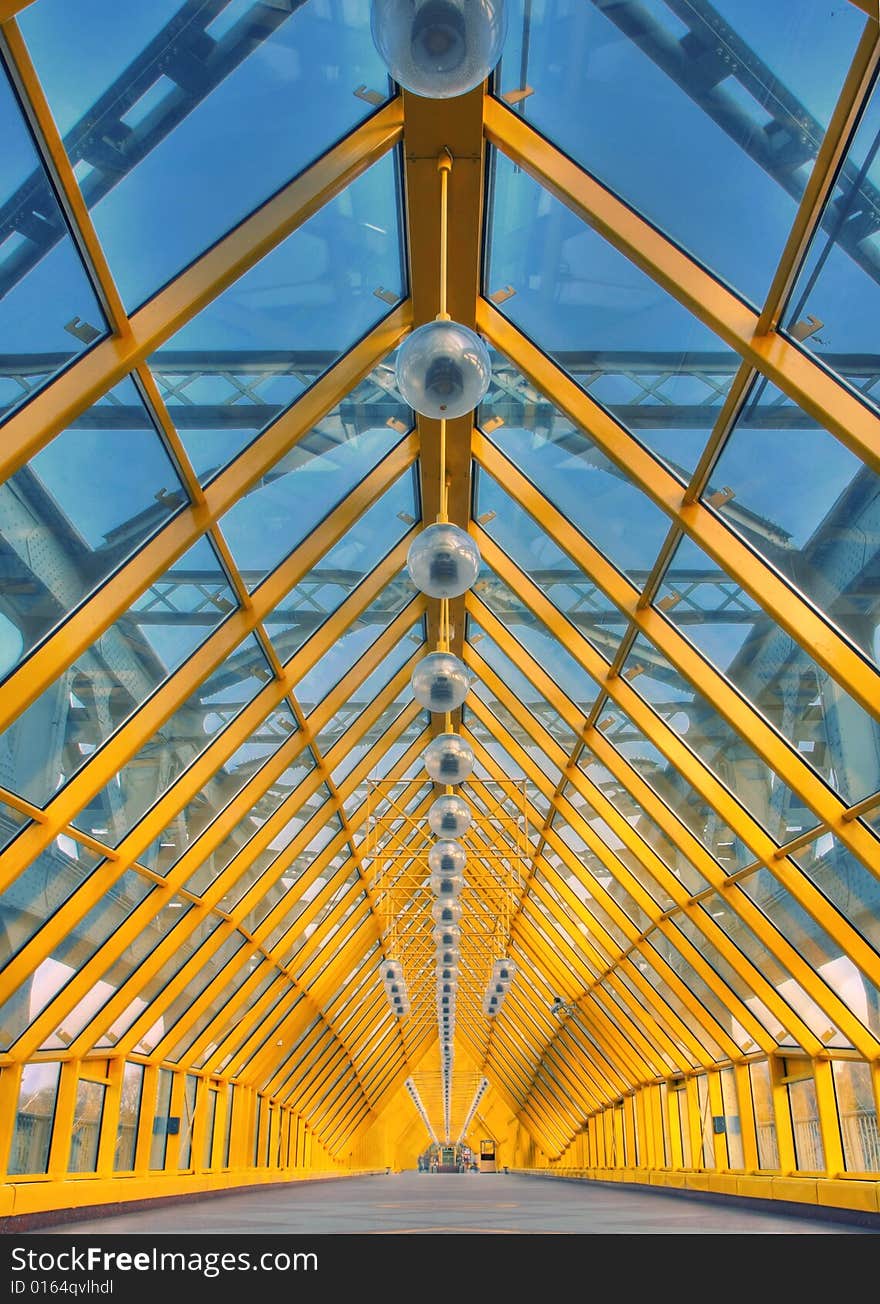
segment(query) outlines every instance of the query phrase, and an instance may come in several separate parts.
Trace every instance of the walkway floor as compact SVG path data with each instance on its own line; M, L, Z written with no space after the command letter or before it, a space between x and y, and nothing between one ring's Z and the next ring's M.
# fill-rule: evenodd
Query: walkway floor
M36 1226L38 1234L200 1235L435 1234L778 1235L879 1234L880 1217L873 1227L784 1211L757 1201L748 1208L663 1191L622 1185L535 1178L511 1174L402 1174L308 1181L250 1191L143 1205L128 1211Z

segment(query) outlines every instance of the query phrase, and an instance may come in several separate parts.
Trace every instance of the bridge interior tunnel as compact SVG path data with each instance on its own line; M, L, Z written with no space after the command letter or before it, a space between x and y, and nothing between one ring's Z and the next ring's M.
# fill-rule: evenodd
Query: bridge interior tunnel
M0 0L0 1217L301 1180L453 1164L880 1211L880 361L875 324L880 293L880 26L873 0L497 0L359 4L341 0L153 0L122 17L113 0ZM425 29L444 77L483 21L498 41L471 84L429 91L414 70ZM430 326L463 328L460 351L412 361ZM396 65L383 42L384 11L407 37ZM413 559L444 528L428 582Z

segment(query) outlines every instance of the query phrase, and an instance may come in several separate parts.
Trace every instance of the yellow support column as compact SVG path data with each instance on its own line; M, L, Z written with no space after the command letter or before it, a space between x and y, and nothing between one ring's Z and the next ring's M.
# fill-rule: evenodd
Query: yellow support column
M734 1066L735 1079L739 1109L744 1169L747 1174L757 1172L759 1168L759 1156L754 1106L748 1065L740 1063Z
M0 1071L0 1171L6 1172L8 1168L18 1109L22 1068L21 1064L14 1063L3 1067Z
M99 1177L112 1177L114 1170L114 1165L125 1063L124 1058L116 1057L108 1062L107 1071L107 1080L102 1117L97 1163L97 1173Z
M788 1090L785 1078L785 1063L782 1057L773 1055L769 1061L771 1088L780 1170L783 1175L789 1175L796 1172L797 1166Z
M60 1179L68 1174L75 1113L79 1068L79 1063L76 1059L62 1062L57 1095L48 1165L48 1176Z
M826 1174L833 1178L845 1173L845 1163L842 1139L832 1065L829 1059L818 1059L813 1061L813 1069L815 1081L820 1130L824 1153Z

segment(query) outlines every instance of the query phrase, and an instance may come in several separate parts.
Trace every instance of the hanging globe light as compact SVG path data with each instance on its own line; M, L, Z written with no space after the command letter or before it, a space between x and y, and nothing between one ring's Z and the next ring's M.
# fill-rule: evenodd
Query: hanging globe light
M506 31L506 6L501 0L371 0L371 29L374 43L394 80L415 94L429 98L451 98L465 93L483 82L500 58Z
M475 759L473 751L469 744L453 732L437 735L426 747L423 757L428 776L435 782L450 785L462 782L469 777L473 769Z
M442 714L455 710L463 704L470 686L469 674L463 662L451 652L439 651L428 654L415 668L411 677L411 687L417 702L429 711Z
M451 522L438 522L421 531L410 546L407 557L407 569L412 582L419 591L433 598L449 598L461 596L472 587L478 575L481 559L476 543L467 532Z
M472 810L467 801L454 793L438 797L432 805L428 813L428 822L433 833L439 838L458 838L466 832L472 821Z
M467 859L466 849L459 843L451 839L444 839L435 843L430 849L428 855L428 865L433 873L462 875Z
M448 319L435 319L419 327L405 338L398 349L395 367L397 385L402 397L418 414L435 419L452 419L473 411L487 392L491 377L491 362L488 350L478 335L467 327Z
M437 898L453 898L459 896L465 884L462 876L457 873L446 873L440 872L432 874L429 880L429 885L431 890Z
M437 963L444 965L456 965L459 963L461 954L459 940L448 944L437 943ZM437 940L435 937L435 944Z
M457 924L435 924L431 935L436 947L444 952L451 948L460 947L461 931Z
M462 913L462 907L459 901L453 897L436 899L431 906L431 916L437 924L449 925L458 924Z

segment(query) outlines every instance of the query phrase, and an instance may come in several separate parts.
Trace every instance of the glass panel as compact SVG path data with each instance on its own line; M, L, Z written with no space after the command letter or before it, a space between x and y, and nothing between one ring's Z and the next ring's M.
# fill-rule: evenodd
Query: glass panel
M690 471L712 429L740 359L659 285L558 199L494 148L491 152L491 187L486 287L488 297L510 286L516 292L499 304L500 310L598 401L626 416L631 404L656 412L659 406L673 406L671 429L664 429L664 416L640 425L637 436L647 444L659 426L661 454L674 466ZM584 122L581 110L575 121Z
M401 436L393 427L370 430L360 435L349 436L344 428L334 435L320 427L305 437L228 511L220 523L234 558L251 590L305 538L306 538L400 440ZM406 532L400 526L397 537Z
M228 1038L234 1040L251 1008L255 1007L267 989L279 976L278 970L267 962L262 967L262 975L254 988L249 986L243 991L239 989L230 994L229 1002L224 1011L222 1026L212 1029L217 1040L208 1042L204 1049L194 1060L194 1068L204 1068L209 1059L216 1053L219 1044ZM249 1003L242 1012L239 1008L246 999Z
M793 858L806 874L854 927L880 952L880 883L875 873L871 872L829 832L821 835L806 847L793 853ZM871 1023L880 1031L877 1019L872 1017ZM880 865L880 847L875 864Z
M83 918L78 911L70 915L68 931L53 947L51 952L0 1007L0 1025L6 1049L33 1021L151 890L152 885L133 872L127 872ZM50 1036L44 1044L59 1049L66 1047L75 1034L65 1028L62 1034ZM82 1008L91 1011L97 1007L90 994L79 1003ZM33 932L44 920L38 916L26 921ZM101 991L101 984L97 984L95 992Z
M564 816L558 814L554 817L553 828L575 854L578 860L592 875L597 885L622 908L635 925L637 931L643 931L651 924L651 918L642 908L629 891L611 872L597 854L593 852L577 829L566 822ZM593 815L586 820L590 827L620 860L624 860L620 853L624 846L610 828L584 803L584 816ZM673 903L667 893L661 891L652 881L653 888L662 898L662 908L667 908Z
M668 530L669 520L625 474L611 462L586 433L551 407L548 418L528 428L507 422L489 434L490 441L537 486L541 493L640 589L644 584ZM494 415L491 402L481 412L480 421Z
M834 187L791 296L784 318L788 331L874 406L878 405L875 337L872 327L877 312L880 271L877 212L880 199L880 159L877 152L880 129L880 92L876 84Z
M475 471L475 515L487 532L521 570L553 604L609 662L613 660L628 623L580 567L554 544L535 520L481 468Z
M524 706L534 718L536 726L548 732L552 740L568 754L573 750L577 737L574 731L534 686L527 676L495 642L476 621L472 616L467 616L466 635L468 643L475 647L479 655L496 673L515 700ZM529 746L522 738L523 730L513 723L510 730L524 745ZM500 703L491 701L492 709L499 715Z
M473 680L468 700L478 699L489 712L492 722L492 732L500 731L504 737L509 735L512 745L517 745L525 750L532 760L555 784L561 777L562 772L558 765L547 755L539 739L536 739L530 729L523 729L511 712L499 701L493 697L488 688L479 680ZM537 706L535 690L531 689L529 693L530 704ZM566 758L572 749L574 734L570 732L571 744L566 751ZM565 726L561 724L560 729L564 730Z
M758 383L725 445L703 497L760 554L843 631L865 655L880 663L880 648L874 635L880 619L880 598L870 578L880 546L880 533L874 508L880 486L877 475L764 378Z
M691 642L700 649L798 752L850 805L880 788L880 726L777 623L710 562L706 554L687 538L678 546L654 602ZM816 819L812 815L806 827L812 827Z
M185 490L131 379L125 380L33 457L27 464L0 487L0 539L3 545L0 572L3 623L0 639L0 674L7 675L76 606L188 500Z
M180 1121L180 1138L178 1156L178 1167L181 1171L190 1168L192 1156L192 1136L194 1120L198 1081L195 1076L187 1074L185 1080L183 1107L183 1116Z
M705 910L701 907L697 909L695 919L683 913L675 915L675 923L679 930L708 961L723 981L771 1036L784 1041L786 1035L779 1022L754 995L746 980L740 977L736 969L708 939L707 932L709 918L739 945L739 949L749 954L759 971L771 982L786 973L766 951L764 945L756 938L751 929L736 917L721 897L715 894L706 899ZM751 1033L746 1030L728 1007L721 1019L722 1025L739 1047L745 1051L755 1051L755 1045Z
M204 851L207 876L205 882L210 883L260 828L312 769L314 760L305 748L266 790L262 796L256 797L246 814L218 844L212 831L207 832L216 813L216 807L200 793L183 808L140 856L140 861L159 873L168 874L184 853L204 834ZM271 717L276 727L286 730L286 714L282 710ZM289 733L295 733L295 722L292 715L288 718L294 727ZM284 746L290 739L282 737L278 746ZM292 746L302 746L298 738ZM231 766L238 752L226 766Z
M169 1004L161 1000L162 1012L155 1024L139 1039L138 1046L148 1052L153 1050L175 1026L179 1021L183 1020L204 989L237 954L246 941L240 934L234 933L210 954L204 956L197 975L190 977L183 991ZM204 935L197 935L188 939L179 949L174 959L163 967L153 984L143 989L145 995L148 991L158 995L204 940Z
M76 937L77 949L73 953L80 968L94 955L139 903L153 890L151 884L130 873L131 884L123 881L119 891L111 891L85 918L64 945L59 945L53 958L42 962L33 978L32 1004L46 1004L54 992L75 973L68 963L58 962L57 955L69 961L72 939ZM118 988L153 948L165 929L180 918L180 903L170 903L152 920L148 922L139 936L125 948L124 955L111 966L112 979L98 979L93 982L84 996L62 1015L60 1027L43 1041L43 1049L61 1049L82 1033L89 1023L115 994ZM98 1042L104 1046L113 1045L122 1029L118 1021Z
M388 154L365 172L182 327L149 360L159 377L167 358L176 363L182 355L214 368L221 359L233 371L236 357L251 358L280 350L283 358L306 351L321 358L321 374L389 311L389 307L402 297L404 278L400 246L394 157ZM171 416L175 416L174 392L168 394ZM319 373L313 362L312 379ZM283 396L289 401L295 396L288 392ZM207 397L217 396L210 388Z
M359 616L354 617L342 633L296 685L296 697L305 715L310 715L345 675L363 659L370 648L395 618L417 595L405 569L392 580ZM412 655L412 646L403 648L407 656Z
M278 857L261 886L261 892L246 918L245 927L254 932L281 901L292 902L295 898L290 894L318 857L319 853L341 832L342 826L338 816L332 813L333 807L328 788L323 785L301 811L301 828L317 816L317 825L306 846L293 857ZM246 891L241 883L235 883L220 901L221 909L230 910L241 901ZM306 901L311 900L326 880L326 874L307 888L302 898ZM264 946L272 946L279 933L276 929L266 937L260 938ZM277 928L283 930L290 920L286 912Z
M320 6L212 5L194 14L162 0L123 34L116 32L113 0L88 0L75 20L64 0L46 0L36 12L22 14L24 32L118 283L129 306L138 303L367 116L388 95L388 79L371 40L367 15L356 6L322 12ZM234 160L234 185L230 185L230 159ZM369 87L369 99L353 93Z
M50 1146L60 1071L60 1063L43 1063L23 1065L13 1135L7 1172L11 1176L23 1174L42 1174L47 1172Z
M131 609L97 639L0 737L0 757L10 772L10 786L38 805L43 805L191 654L238 603L209 542L202 539L131 605Z
M651 956L655 953L663 959L673 972L686 986L704 1008L711 1019L724 1030L728 1029L730 1019L725 1001L727 995L723 988L717 994L685 958L676 946L658 929L653 929L647 941L640 946L636 963L641 969L643 956ZM699 1024L681 999L673 994L661 980L659 987L654 984L655 971L653 961L649 960L646 972L650 974L652 983L701 1043L718 1060L726 1057L714 1037ZM706 959L714 966L716 957L711 948L706 947Z
M222 1164L224 1168L228 1167L230 1162L230 1148L233 1106L234 1100L234 1091L233 1084L228 1084L226 1090L225 1113L225 1127Z
M338 787L356 765L363 761L372 748L383 741L387 744L389 736L398 736L398 743L407 741L406 735L401 739L393 726L395 721L412 700L412 691L408 681L402 686L395 697L356 743L351 737L345 738L346 731L356 731L359 718L368 705L372 704L413 652L416 645L407 639L401 642L321 731L316 739L316 746L332 768L333 783ZM418 717L414 723L419 733L424 728L425 720ZM380 760L383 764L390 753L386 751Z
M0 801L0 850L4 849L18 834L23 828L31 822L27 817L14 808Z
M160 1068L158 1072L158 1082L153 1123L153 1133L151 1145L149 1165L150 1169L163 1169L165 1164L171 1093L173 1082L173 1074L168 1070Z
M462 721L467 732L478 746L473 750L478 751L478 747L482 747L501 769L507 779L526 782L528 799L538 812L542 820L548 816L551 804L534 782L526 779L523 771L506 750L496 739L494 730L490 731L466 704L462 709ZM474 769L474 777L490 777L485 769L480 773L479 759ZM550 767L555 777L554 783L561 777L561 771L556 767ZM550 762L545 759L545 765L550 766Z
M143 1065L126 1063L124 1067L115 1147L114 1164L114 1171L130 1171L134 1169L138 1125L140 1114L143 1085L144 1069Z
M75 1107L72 1129L70 1154L68 1167L70 1172L96 1172L100 1134L106 1090L105 1084L80 1079L77 1083Z
M708 1080L705 1074L700 1074L696 1079L700 1112L701 1128L701 1163L703 1168L711 1170L716 1168L714 1143L713 1138L713 1126L709 1096Z
M685 885L690 893L699 892L709 885L708 881L673 843L617 778L585 748L577 766L599 789L619 814L623 815L630 825ZM565 793L577 810L583 801L572 784ZM625 852L627 865L634 865L634 871L641 878L638 859L634 861L630 852ZM647 876L642 880L657 900L661 899L657 885L651 886ZM661 896L669 901L668 892L664 889Z
M73 822L77 827L117 845L145 813L206 748L214 736L224 729L257 694L272 674L259 643L252 636L244 642L200 685L95 797L78 813Z
M217 1015L225 1009L227 1003L242 984L254 973L260 962L260 958L249 946L240 956L237 963L230 966L230 975L225 984L222 984L204 1007L181 1033L168 1052L168 1059L172 1061L180 1060ZM217 977L214 973L212 980Z
M38 930L91 875L103 861L100 857L65 835L60 835L0 894L4 923L0 949L3 963L15 955ZM10 1019L19 1022L12 1011L20 1007L12 1006L7 1010L4 1033L9 1033ZM22 1003L26 1003L28 990L26 985L19 989L18 996Z
M742 1134L736 1075L733 1068L721 1069L720 1080L725 1122L725 1134L728 1152L728 1167L732 1169L743 1169L745 1165L742 1141Z
M5 76L0 77L0 131L4 144L0 165L0 344L0 419L4 418L107 331L103 315L72 240L55 193L44 170L10 84Z
M415 482L413 472L407 472L398 479L356 522L337 544L323 556L266 618L264 622L281 661L286 664L299 649L403 536L416 519Z
M823 5L819 0L778 0L770 10L753 0L717 0L714 6L643 0L636 11L614 5L587 6L552 0L538 8L523 0L512 0L509 31L501 67L499 93L539 87L516 107L536 128L758 304L763 301L864 22L860 14ZM822 49L821 71L813 55Z
M599 714L597 726L615 748L653 789L686 827L713 855L723 869L730 873L751 863L755 859L749 850L683 776L647 738L630 717L618 706L607 703Z
M819 1121L815 1081L811 1078L789 1083L787 1087L793 1130L796 1165L797 1171L825 1172L824 1150Z
M816 817L727 723L711 703L688 684L655 646L640 634L634 643L623 672L634 688L717 776L736 797L780 844L816 824Z
M636 1026L652 1029L659 1021L673 1046L677 1059L672 1067L675 1072L696 1065L694 1054L682 1041L674 1024L669 1023L665 1014L658 1012L655 1001L650 1002L628 971L629 965L626 961L614 970L614 979L628 990L636 1015ZM656 994L712 1054L712 1039L704 1032L697 1033L692 1015L661 981L652 965L639 949L635 956L635 966ZM668 1136L666 1142L666 1154L670 1154Z
M206 1116L202 1160L202 1167L207 1170L212 1167L213 1146L217 1099L217 1090L207 1086L207 1096L205 1112Z
M852 1172L877 1172L880 1168L880 1134L873 1090L870 1064L855 1061L833 1060L832 1066L838 1113L842 1137L846 1170Z

